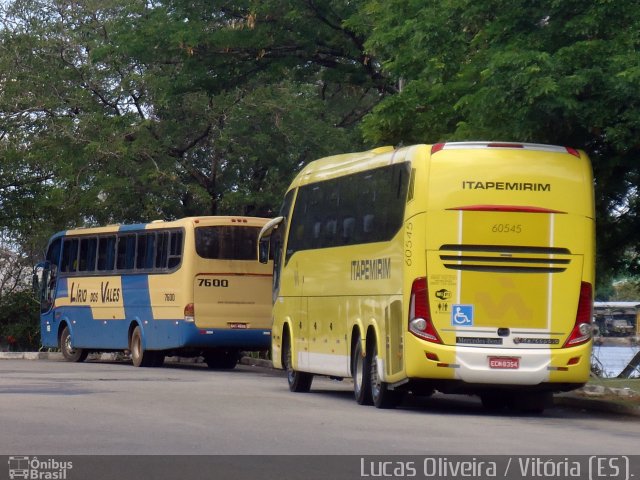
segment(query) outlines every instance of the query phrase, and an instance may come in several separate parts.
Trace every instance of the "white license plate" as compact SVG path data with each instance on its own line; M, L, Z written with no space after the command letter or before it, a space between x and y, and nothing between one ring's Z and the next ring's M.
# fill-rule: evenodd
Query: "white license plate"
M247 329L248 327L249 326L245 323L230 323L228 324L230 329Z

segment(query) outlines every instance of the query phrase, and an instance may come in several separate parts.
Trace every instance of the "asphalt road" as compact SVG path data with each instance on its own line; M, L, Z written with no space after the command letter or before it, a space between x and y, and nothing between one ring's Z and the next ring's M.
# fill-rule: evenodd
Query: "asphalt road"
M640 419L559 407L550 408L541 416L486 412L475 397L439 396L406 402L399 409L387 411L357 405L352 397L351 384L317 377L309 394L290 393L281 372L257 367L241 366L232 371L209 371L201 365L169 365L159 369L135 368L126 363L92 362L77 364L47 360L0 360L0 455L29 455L45 453L51 455L153 455L254 454L453 455L506 455L637 454L640 443Z

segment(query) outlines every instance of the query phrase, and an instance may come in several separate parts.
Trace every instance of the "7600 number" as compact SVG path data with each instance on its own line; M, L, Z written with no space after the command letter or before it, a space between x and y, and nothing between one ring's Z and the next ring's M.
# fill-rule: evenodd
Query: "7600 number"
M199 281L198 286L203 287L221 287L225 288L229 286L229 281L226 279L199 279Z

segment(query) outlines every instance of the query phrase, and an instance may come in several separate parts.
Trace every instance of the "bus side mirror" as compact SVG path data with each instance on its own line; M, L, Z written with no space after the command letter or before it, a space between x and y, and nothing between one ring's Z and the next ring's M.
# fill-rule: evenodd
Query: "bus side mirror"
M284 217L280 216L271 220L264 225L259 233L258 238L258 258L260 263L267 264L269 260L270 256L270 248L271 236L274 230L278 228L279 224L284 220Z
M41 299L44 289L49 279L50 267L50 262L46 261L37 264L34 268L32 279L32 284L33 292L37 299Z
M259 243L259 252L258 259L259 257L259 262L263 264L267 264L269 259L270 249L270 241L271 237L266 237L260 238Z

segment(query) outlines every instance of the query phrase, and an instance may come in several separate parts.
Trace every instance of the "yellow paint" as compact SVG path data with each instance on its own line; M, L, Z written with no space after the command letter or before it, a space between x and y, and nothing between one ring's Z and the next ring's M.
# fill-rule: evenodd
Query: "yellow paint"
M475 381L520 384L553 382L579 385L587 380L591 341L573 348L562 348L574 324L581 281L594 285L594 210L591 166L583 151L576 155L563 148L531 145L520 148L492 147L481 144L450 144L433 155L431 145L418 145L395 150L388 148L330 157L313 162L300 172L289 187L289 196L325 185L325 181L345 178L391 165L405 165L413 177L399 227L390 239L371 243L337 245L291 251L292 239L308 238L314 223L291 225L300 206L294 198L292 212L285 212L283 260L279 274L280 283L273 309L273 339L274 365L281 367L282 341L287 330L293 337L293 368L308 372L349 376L354 337L375 335L378 353L384 364L385 381L391 383L414 379L463 379L467 368ZM443 343L431 343L408 332L409 304L412 283L421 276L427 279L431 319ZM521 357L521 365L531 365L535 375L524 367L510 372L490 372L488 357L505 355ZM455 305L473 306L473 323L466 328L451 324ZM583 361L560 371L554 368L579 355ZM339 209L335 219L338 230L352 220L340 216ZM367 208L368 191L360 190L362 210ZM326 191L322 201L327 205L339 201ZM317 231L327 228L327 218L318 218ZM477 339L503 342L473 345ZM427 360L427 354L436 355L439 361Z

